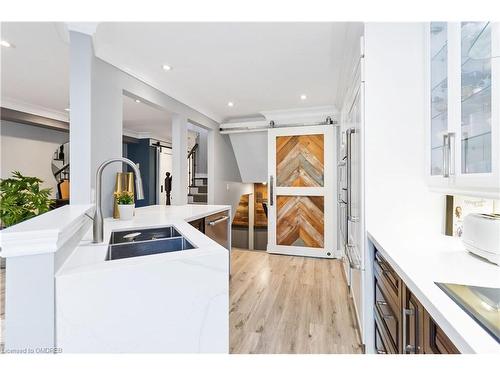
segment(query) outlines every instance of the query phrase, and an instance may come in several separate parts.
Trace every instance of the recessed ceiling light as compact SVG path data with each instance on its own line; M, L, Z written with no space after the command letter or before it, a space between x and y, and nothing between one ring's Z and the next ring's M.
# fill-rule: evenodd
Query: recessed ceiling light
M137 103L141 103L141 101L139 99L135 99L136 104Z
M166 71L168 71L172 70L172 67L170 65L164 64L163 66L162 64L162 69Z
M4 47L8 47L6 48L12 47L11 43L7 42L9 41L1 40L0 45Z
M70 108L65 108L65 111L69 112L70 110Z
M302 100L306 100L307 99L307 95L303 94L300 96L301 101Z
M234 103L233 102L229 102L226 104L230 107L233 107L234 105Z

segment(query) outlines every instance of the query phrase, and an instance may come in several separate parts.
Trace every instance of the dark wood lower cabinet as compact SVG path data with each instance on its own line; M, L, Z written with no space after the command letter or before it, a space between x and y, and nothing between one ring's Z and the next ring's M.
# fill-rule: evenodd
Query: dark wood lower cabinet
M430 315L424 310L424 339L423 346L425 354L460 354L459 350L455 346L442 330L434 321Z
M452 342L435 322L419 301L379 252L376 250L374 262L374 290L375 344L376 354L458 354L459 352Z
M402 314L402 354L423 354L423 337L424 335L423 330L424 308L418 300L405 285L404 287L403 296L404 300Z

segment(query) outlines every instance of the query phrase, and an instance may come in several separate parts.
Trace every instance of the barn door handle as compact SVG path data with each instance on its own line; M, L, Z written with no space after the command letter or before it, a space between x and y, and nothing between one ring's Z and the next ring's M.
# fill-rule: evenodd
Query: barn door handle
M273 206L274 204L274 179L273 175L270 175L269 183L270 191L270 206Z

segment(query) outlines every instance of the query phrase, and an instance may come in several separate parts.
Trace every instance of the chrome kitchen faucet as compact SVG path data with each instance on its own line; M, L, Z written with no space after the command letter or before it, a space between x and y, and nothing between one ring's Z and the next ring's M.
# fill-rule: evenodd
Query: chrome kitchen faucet
M102 173L106 166L114 162L121 162L127 164L132 168L135 175L135 180L137 199L140 200L144 199L143 185L139 168L136 164L127 158L120 157L111 159L110 159L102 163L97 170L96 177L95 203L96 207L93 222L93 242L98 243L103 242L103 219L101 203L102 197Z

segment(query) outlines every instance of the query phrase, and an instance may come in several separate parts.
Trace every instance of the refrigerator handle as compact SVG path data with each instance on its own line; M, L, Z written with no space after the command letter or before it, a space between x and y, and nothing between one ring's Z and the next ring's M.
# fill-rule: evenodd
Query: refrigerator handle
M347 141L346 149L346 153L347 157L346 162L347 197L347 219L350 221L356 221L352 214L352 134L356 133L356 128L349 128L346 132L346 143Z

